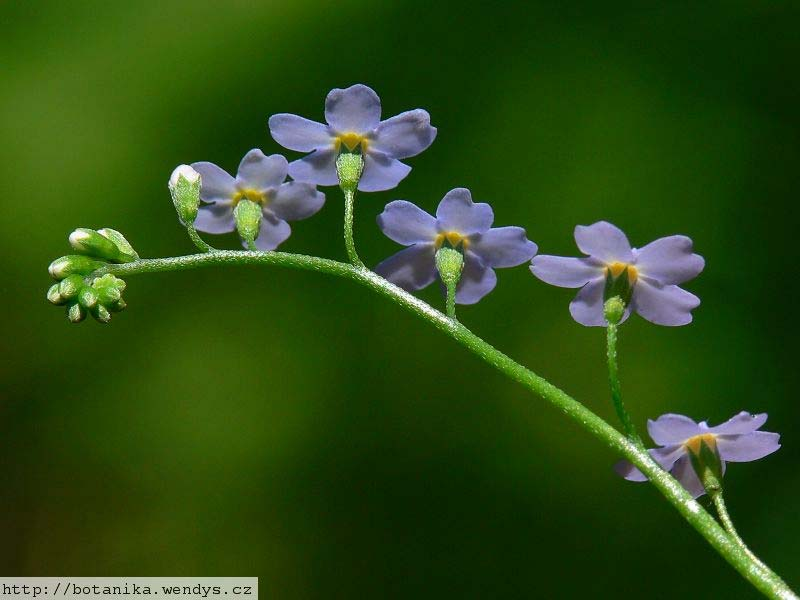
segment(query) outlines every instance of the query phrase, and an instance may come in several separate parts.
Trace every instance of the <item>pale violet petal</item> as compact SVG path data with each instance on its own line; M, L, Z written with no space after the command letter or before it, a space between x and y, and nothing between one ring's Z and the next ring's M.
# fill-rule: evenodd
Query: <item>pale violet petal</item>
M669 326L679 326L689 324L692 320L692 310L701 304L699 298L675 285L660 286L656 283L652 283L643 278L639 278L634 287L631 305L634 311L647 320L655 324Z
M546 283L560 287L571 288L582 287L591 280L605 276L605 267L589 258L579 258L542 255L538 255L533 258L530 269L535 276Z
M411 167L399 161L379 152L370 150L364 157L364 169L358 185L359 190L365 192L373 192L389 190L397 186L411 171Z
M719 425L709 428L709 432L726 435L735 435L749 433L755 431L765 424L767 420L767 413L753 414L746 411L742 411L727 421Z
M375 272L379 274L391 282L408 291L413 291L426 287L436 279L436 270L434 257L435 249L434 244L429 244L417 244L404 249L388 258L375 267Z
M308 155L289 164L288 169L288 173L294 180L322 186L338 185L338 178L335 163L335 151L332 148L323 150L317 150Z
M586 326L605 326L606 322L604 314L603 301L605 282L604 278L598 278L589 281L586 285L582 287L574 299L569 306L570 313L576 322Z
M456 295L455 300L457 304L468 305L476 303L493 290L497 282L497 278L493 269L484 264L482 260L476 255L469 250L465 252L464 260L464 266L460 280L456 289Z
M291 235L291 228L288 223L272 214L268 210L264 212L259 230L259 234L255 241L255 245L259 250L266 251L274 250Z
M439 229L444 232L456 232L465 237L475 234L483 233L489 230L492 224L494 216L491 207L485 203L474 203L469 190L465 188L455 188L447 193L439 204L436 213Z
M721 459L730 462L748 462L760 459L778 450L780 446L780 434L769 432L756 431L746 434L729 436L720 434L716 439L717 446Z
M409 245L424 242L433 242L438 234L436 219L412 203L404 200L397 200L387 204L382 212L377 218L377 224L384 234L394 241L404 245Z
M514 267L528 261L536 254L537 248L535 243L527 239L526 232L524 228L513 226L490 229L482 234L476 234L469 238L469 249L480 257L487 266L494 268Z
M690 418L679 414L667 413L659 417L655 420L648 420L647 428L650 436L656 444L663 446L681 444L691 437L709 432Z
M218 234L230 232L235 230L235 224L232 207L230 203L220 203L200 206L194 225L195 229L202 232L214 234Z
M294 181L284 183L277 188L268 207L278 218L290 221L305 219L317 213L325 203L325 195L317 190L314 185L307 183Z
M251 149L244 157L240 163L237 173L236 184L239 189L251 189L263 191L269 188L277 188L286 178L288 167L288 162L282 155L276 154L267 156L259 149Z
M350 132L361 134L372 132L378 125L380 121L381 111L380 99L372 89L362 84L357 84L345 89L334 89L328 94L325 104L325 114L327 123L338 133L346 133Z
M429 147L436 137L437 129L430 125L430 117L426 110L417 109L402 113L384 121L378 125L374 136L369 143L369 147L379 151L393 158L400 159L411 157L420 153Z
M653 279L662 285L671 284L679 284L694 278L703 270L705 262L701 256L694 254L692 240L686 236L676 235L658 239L640 249L634 250L636 268L642 276Z
M288 149L301 152L310 152L319 148L332 147L334 138L327 126L296 115L283 113L271 116L269 120L270 133L277 143Z
M577 244L581 251L606 263L615 262L631 263L633 259L632 249L625 234L618 228L612 224L604 221L600 221L588 226L575 226L574 236Z
M215 164L210 162L203 161L192 163L191 167L201 175L201 187L200 196L203 201L213 203L230 200L236 192L235 179L228 173Z

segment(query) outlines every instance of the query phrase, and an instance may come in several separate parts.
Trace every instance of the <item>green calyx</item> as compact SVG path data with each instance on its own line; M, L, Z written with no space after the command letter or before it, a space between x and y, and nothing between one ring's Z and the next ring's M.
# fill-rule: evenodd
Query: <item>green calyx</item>
M234 215L237 231L240 237L249 244L252 244L258 235L261 222L263 215L261 207L259 204L248 199L242 199L237 204L234 210Z
M73 248L80 254L114 263L127 263L138 259L138 255L120 233L106 228L98 231L86 228L78 228L70 234L69 241Z
M623 270L616 275L614 275L609 271L606 277L604 292L604 300L608 300L614 297L618 297L626 306L630 303L633 291L633 283L627 265ZM635 282L635 275L633 279Z
M460 280L464 265L464 259L462 253L453 248L443 246L435 253L435 259L437 270L443 283L448 287L455 287Z
M716 449L716 444L712 438L708 440L702 435L698 443L689 446L689 454L692 465L709 496L722 491L722 466L720 457Z
M196 218L200 202L201 177L194 169L187 165L181 165L174 170L168 185L174 206L180 220L184 226L192 226Z
M343 191L353 193L357 190L358 184L362 175L364 167L364 159L361 153L354 152L341 152L336 160L336 168L340 186Z
M126 286L124 281L110 274L97 278L89 282L87 278L75 274L67 277L59 283L55 284L48 290L47 299L55 305L66 305L67 319L74 323L84 320L87 315L91 314L98 322L105 323L110 322L112 312L119 312L127 306L121 296Z
M615 325L619 324L624 314L626 308L626 304L620 296L614 296L605 301L604 306L604 315L607 322L611 325Z

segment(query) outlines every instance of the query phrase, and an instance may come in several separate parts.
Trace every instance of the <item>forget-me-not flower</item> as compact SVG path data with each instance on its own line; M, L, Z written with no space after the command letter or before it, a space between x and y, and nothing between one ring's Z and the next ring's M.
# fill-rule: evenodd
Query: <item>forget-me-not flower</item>
M194 225L197 230L214 234L224 233L236 230L234 210L240 200L246 199L261 205L263 217L255 244L260 250L274 250L291 235L291 229L287 221L304 219L317 213L324 204L325 196L309 183L287 180L288 161L280 155L265 156L260 149L252 149L242 159L235 178L211 162L196 162L191 165L201 176L200 198L208 204L200 207Z
M270 133L278 143L291 150L312 153L289 164L289 173L295 180L306 181L319 185L337 185L336 157L341 150L360 151L364 158L364 169L358 186L359 190L369 192L387 190L395 187L412 169L399 160L417 155L430 146L438 130L430 125L430 115L423 109L411 110L381 121L381 101L372 89L360 83L344 89L333 89L325 100L325 117L327 124L318 123L293 114L277 114L269 118Z
M520 227L491 228L494 218L492 208L487 203L473 203L469 189L457 188L447 193L438 206L435 218L410 202L399 200L390 202L377 218L378 225L387 237L408 247L380 263L374 270L390 281L409 291L422 289L438 278L435 260L436 251L445 244L462 252L464 259L463 273L456 289L455 301L460 304L475 304L494 288L497 280L494 268L517 266L531 259L537 251L537 245L527 239L525 230Z
M658 239L639 249L631 247L627 237L619 228L605 221L601 221L588 226L575 226L574 235L578 248L588 256L579 258L539 255L532 260L531 270L536 277L547 283L561 287L581 289L570 305L570 311L575 321L588 326L605 326L604 305L604 290L607 277L617 277L626 271L632 291L631 303L626 309L622 321L633 311L652 323L671 326L685 325L692 321L691 311L700 304L700 299L676 285L696 277L704 269L704 258L692 252L692 239L685 236L675 235Z
M648 431L652 439L661 447L649 450L652 458L668 471L696 498L706 493L704 487L695 470L689 452L700 455L700 448L703 443L718 455L723 473L727 462L750 462L766 456L780 449L779 434L757 430L767 421L767 413L753 415L747 412L741 412L722 424L710 428L705 421L698 423L686 416L675 414L664 414L654 421L648 419ZM627 480L640 482L648 479L626 460L616 464L616 471Z

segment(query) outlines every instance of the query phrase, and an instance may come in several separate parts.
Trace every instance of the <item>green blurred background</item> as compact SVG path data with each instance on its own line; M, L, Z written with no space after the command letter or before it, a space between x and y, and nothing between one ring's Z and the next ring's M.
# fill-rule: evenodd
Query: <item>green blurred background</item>
M192 253L165 190L170 171L178 163L209 159L232 171L248 148L285 152L267 135L267 116L286 111L320 119L327 90L362 81L379 91L386 117L417 106L428 109L440 135L397 190L358 198L356 233L362 257L372 265L398 249L374 225L386 202L404 197L432 211L446 190L463 185L494 206L497 225L523 224L544 253L575 255L572 227L605 218L624 228L635 246L675 232L690 235L708 263L702 276L687 286L704 300L691 326L670 330L634 318L623 328L620 352L624 393L638 424L669 411L718 422L743 409L770 413L767 429L783 433L783 449L759 463L733 465L726 477L729 508L752 547L793 585L800 585L797 366L797 200L800 154L800 7L796 2L462 3L291 0L286 2L4 2L0 8L0 174L4 183L0 230L5 298L0 367L0 563L4 575L259 575L264 597L672 597L686 593L712 597L758 597L649 486L625 483L610 471L616 456L554 410L400 308L348 282L291 270L247 268L130 277L126 310L107 328L91 322L72 327L45 299L48 262L68 251L67 236L75 226L118 228L146 257ZM566 308L573 292L545 286L521 267L500 271L497 290L459 315L472 329L612 420L603 361L603 331L574 324ZM340 195L328 187L328 203L316 218L296 224L284 250L342 258ZM421 296L441 304L433 288ZM238 248L230 236L213 241Z

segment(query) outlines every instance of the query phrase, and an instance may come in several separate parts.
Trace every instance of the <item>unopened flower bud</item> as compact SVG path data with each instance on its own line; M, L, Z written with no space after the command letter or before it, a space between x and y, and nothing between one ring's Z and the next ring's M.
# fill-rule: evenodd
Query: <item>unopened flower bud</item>
M618 325L624 314L626 306L624 301L618 296L614 296L605 301L604 308L604 315L607 322L612 325Z
M57 280L61 280L72 274L78 274L87 275L96 270L104 266L106 263L81 255L69 255L58 258L49 265L49 272L52 277Z
M47 293L47 298L49 302L56 305L60 305L66 303L67 299L62 296L59 291L60 285L58 282L50 287Z
M198 208L200 204L200 197L201 179L200 174L189 165L179 165L172 173L168 185L176 211L181 221L185 226L189 226L193 224L197 216Z
M75 250L82 254L106 260L124 262L120 259L124 258L117 246L110 240L93 229L83 228L78 228L69 235L69 242Z
M447 287L456 286L460 280L464 265L464 259L462 254L458 250L445 246L436 251L435 257L436 267L442 281Z
M245 242L252 243L258 235L261 222L263 216L261 206L257 203L247 199L243 199L239 201L234 210L234 215L237 231L239 235Z
M70 275L60 282L59 287L59 292L62 297L67 300L70 300L77 297L80 291L85 285L84 278L80 275Z
M83 288L82 288L78 295L78 301L81 306L87 309L93 309L98 302L98 296L95 290L88 286Z
M364 169L364 159L362 154L353 152L343 152L336 158L336 168L340 186L343 191L355 193Z
M108 309L102 304L99 303L90 311L93 317L99 322L104 324L110 322L112 316Z
M120 232L110 228L103 228L98 230L98 233L112 241L117 247L122 254L131 259L130 261L139 259L139 255L125 237ZM129 262L129 260L125 260L121 262Z
M123 292L127 284L122 280L110 274L107 274L94 280L92 286L96 292L100 303L107 306L120 302L122 290Z
M86 311L78 302L74 302L68 306L67 313L67 317L72 323L76 323L80 322L85 319L86 315Z

